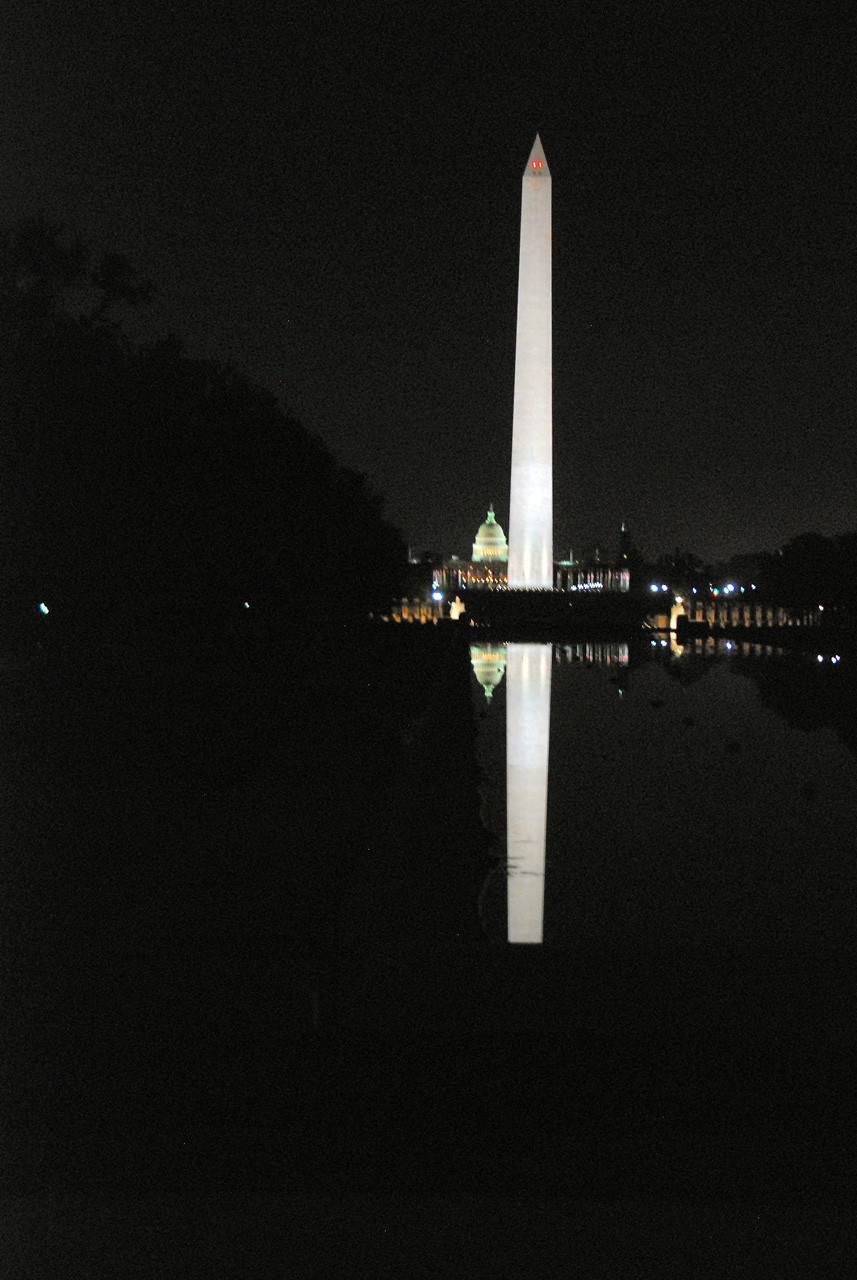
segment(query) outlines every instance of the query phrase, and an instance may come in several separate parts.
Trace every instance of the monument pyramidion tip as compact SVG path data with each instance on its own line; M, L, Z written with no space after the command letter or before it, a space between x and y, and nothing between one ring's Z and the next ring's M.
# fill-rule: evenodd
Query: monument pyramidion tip
M540 138L537 133L527 164L525 176L550 176L549 170Z

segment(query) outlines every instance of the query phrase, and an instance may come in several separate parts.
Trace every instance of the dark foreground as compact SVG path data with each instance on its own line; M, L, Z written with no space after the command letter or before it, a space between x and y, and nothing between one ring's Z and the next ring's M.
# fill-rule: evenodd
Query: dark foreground
M295 642L275 665L246 653L204 674L127 660L88 670L55 659L4 676L4 754L9 784L4 861L4 1245L9 1275L452 1275L847 1275L854 1227L855 955L621 953L584 963L534 949L492 950L481 930L475 905L488 865L478 811L466 648L447 632L391 628Z

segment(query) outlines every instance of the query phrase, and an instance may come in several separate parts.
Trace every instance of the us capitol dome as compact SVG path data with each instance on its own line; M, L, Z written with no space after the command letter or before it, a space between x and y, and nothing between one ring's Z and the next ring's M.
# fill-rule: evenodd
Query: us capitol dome
M477 563L494 562L508 562L508 547L505 535L501 527L496 522L492 504L488 511L486 521L479 527L472 551L472 561Z

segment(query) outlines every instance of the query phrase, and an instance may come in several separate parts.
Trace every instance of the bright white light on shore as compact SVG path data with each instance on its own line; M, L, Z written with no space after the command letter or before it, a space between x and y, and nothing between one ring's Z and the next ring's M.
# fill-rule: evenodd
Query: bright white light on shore
M44 602L40 602L39 607L40 611L45 615L49 613L48 606Z
M432 592L431 598L436 601L439 601L443 599L443 594L441 591L437 590Z

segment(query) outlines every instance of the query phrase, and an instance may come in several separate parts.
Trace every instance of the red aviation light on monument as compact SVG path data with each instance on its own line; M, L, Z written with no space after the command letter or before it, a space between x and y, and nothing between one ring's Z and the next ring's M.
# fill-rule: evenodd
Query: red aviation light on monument
M542 169L544 163L540 160L533 160L531 163L533 169L538 170Z

